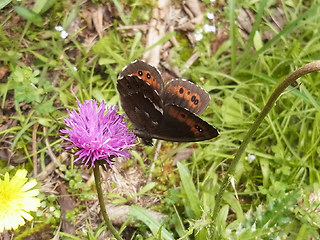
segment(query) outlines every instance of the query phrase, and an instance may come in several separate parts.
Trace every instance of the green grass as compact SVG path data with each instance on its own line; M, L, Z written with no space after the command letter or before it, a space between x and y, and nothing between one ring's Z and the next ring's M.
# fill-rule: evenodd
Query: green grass
M132 239L276 239L304 239L319 238L320 217L316 210L320 202L309 203L310 194L319 194L320 140L320 73L312 73L298 80L301 85L297 88L290 87L278 100L253 137L238 165L234 177L235 189L230 185L223 197L222 206L214 223L211 218L215 203L215 198L223 179L233 157L245 135L278 83L298 67L320 58L319 30L320 26L320 1L295 1L283 1L279 6L284 11L285 23L281 31L275 29L269 16L276 3L272 1L250 1L243 4L233 0L222 10L216 9L209 1L205 1L206 8L220 16L221 22L217 22L217 27L228 26L229 37L215 53L211 52L211 44L216 40L214 35L207 34L194 48L190 46L183 31L167 35L156 44L164 44L174 35L181 45L172 49L173 63L182 70L187 59L196 52L200 55L197 60L182 76L200 85L211 94L211 103L201 117L220 130L221 135L215 139L194 144L185 143L179 144L163 143L155 169L151 169L155 148L142 146L133 153L133 167L141 166L146 177L152 172L154 184L141 194L160 197L161 201L153 208L170 216L161 223L156 221L142 208L132 207L130 220L122 226L122 230L128 228L130 222L134 227ZM34 153L41 160L42 172L48 163L47 150L51 149L60 160L62 151L59 129L64 128L62 120L66 115L65 108L75 108L76 97L81 101L92 98L115 105L121 105L116 87L117 75L126 64L135 59L141 58L145 50L145 32L129 37L115 28L120 25L132 25L146 23L150 20L154 3L147 1L110 1L116 13L124 8L127 14L114 15L112 26L106 30L106 35L93 44L84 45L83 38L88 30L84 24L65 39L61 39L60 33L53 28L60 24L66 30L87 6L78 0L75 5L69 1L48 1L39 1L33 6L13 1L1 10L0 47L0 64L9 67L8 77L0 81L0 102L3 115L17 121L15 125L0 132L1 147L8 147L15 157L23 157L27 161L14 167L7 167L7 162L1 161L0 173L25 168L32 172ZM249 9L257 15L248 39L242 38L235 20L241 7ZM69 165L62 175L70 176L65 179L72 197L86 204L87 194L81 197L81 185L70 184L70 179L79 179L81 173L74 170L75 166ZM190 146L194 148L193 155L167 171L171 177L159 180L165 165L172 163L174 152L178 152ZM94 229L89 225L86 231L73 239L96 239L105 226ZM50 216L53 228L57 229L60 217L49 213L47 208L43 207L41 216L36 217L38 222L48 222L43 216ZM32 132L38 122L36 151L32 152ZM268 30L275 35L267 41L263 41L258 37ZM91 1L94 6L101 6L106 1ZM6 28L19 15L19 23ZM2 118L0 124L6 124L8 119ZM143 163L144 158L149 160Z

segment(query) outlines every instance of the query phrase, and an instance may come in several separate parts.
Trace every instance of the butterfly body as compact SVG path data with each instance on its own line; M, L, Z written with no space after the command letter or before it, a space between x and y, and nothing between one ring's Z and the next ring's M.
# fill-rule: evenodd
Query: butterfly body
M197 85L189 81L180 79L175 79L170 81L165 85L159 71L154 67L141 60L136 60L125 67L119 75L117 84L117 88L120 94L120 98L122 106L129 119L133 123L135 134L143 139L148 143L151 143L153 138L169 141L184 142L201 141L210 139L219 135L218 131L212 126L197 116L202 113L210 103L210 97L207 92Z

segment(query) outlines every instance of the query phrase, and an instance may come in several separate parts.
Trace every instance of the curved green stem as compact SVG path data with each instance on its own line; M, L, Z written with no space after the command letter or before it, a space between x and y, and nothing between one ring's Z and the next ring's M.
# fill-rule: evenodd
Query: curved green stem
M263 120L269 112L273 106L275 102L281 94L290 84L294 83L297 79L306 74L316 71L320 71L320 61L315 61L301 67L288 76L284 81L282 81L274 91L263 109L258 116L242 142L233 160L232 160L226 176L224 179L217 195L212 217L213 222L215 222L218 212L220 208L222 198L225 191L229 184L229 178L234 175L235 170L241 156L244 152L251 138Z
M98 195L99 203L102 215L109 230L117 240L123 240L119 233L118 232L114 227L111 222L107 214L103 196L103 192L101 186L101 177L98 164L96 164L94 168L93 168L95 180L96 187Z

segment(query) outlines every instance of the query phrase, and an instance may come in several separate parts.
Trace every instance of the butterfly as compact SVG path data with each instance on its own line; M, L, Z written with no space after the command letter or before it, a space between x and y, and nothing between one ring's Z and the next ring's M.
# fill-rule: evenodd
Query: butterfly
M176 142L193 142L207 140L218 136L219 132L212 126L203 120L198 116L206 109L210 102L210 96L206 91L197 85L187 80L179 79L174 79L165 84L158 69L142 60L135 60L123 68L122 72L118 75L117 88L120 95L121 104L127 116L132 123L134 128L134 133L139 137L143 139L146 144L152 145L152 138Z

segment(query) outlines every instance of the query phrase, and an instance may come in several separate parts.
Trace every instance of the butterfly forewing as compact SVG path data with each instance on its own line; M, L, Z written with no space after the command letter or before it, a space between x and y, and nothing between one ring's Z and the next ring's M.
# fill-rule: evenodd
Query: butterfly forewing
M162 78L158 69L153 66L149 65L149 64L142 60L135 60L124 68L120 74L119 78L123 77L124 76L131 76L133 75L138 77L149 84L150 85L159 93L160 93L163 87L163 82Z
M122 106L128 117L134 125L138 129L146 131L150 131L156 126L157 126L162 118L163 111L162 108L162 102L159 96L150 85L142 80L135 76L123 76L117 83L117 88L120 94L120 98Z

